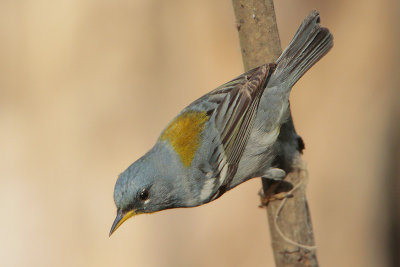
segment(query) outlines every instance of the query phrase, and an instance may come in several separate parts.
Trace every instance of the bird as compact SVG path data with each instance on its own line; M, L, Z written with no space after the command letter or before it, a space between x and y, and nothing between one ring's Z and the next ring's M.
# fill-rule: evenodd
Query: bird
M333 37L329 30L320 25L320 14L315 10L307 15L287 47L275 62L264 64L251 70L220 86L196 100L183 109L165 128L152 148L120 174L114 187L114 201L117 208L117 214L110 231L109 236L128 219L139 214L151 213L174 208L196 207L211 202L238 185L255 177L260 177L280 181L285 177L288 170L278 165L276 159L301 149L303 145L300 137L293 130L283 133L282 129L291 118L289 104L289 95L294 84L318 61L333 47ZM299 141L295 144L287 145L282 134L291 135Z

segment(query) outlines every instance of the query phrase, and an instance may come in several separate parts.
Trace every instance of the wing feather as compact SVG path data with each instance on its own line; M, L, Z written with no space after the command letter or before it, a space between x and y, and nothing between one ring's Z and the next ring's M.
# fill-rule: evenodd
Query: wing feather
M208 98L218 104L214 111L215 117L215 126L220 134L220 147L215 148L210 158L210 162L215 164L215 177L218 177L227 164L228 169L225 173L224 177L220 177L220 187L225 188L230 182L235 174L250 135L259 102L267 81L274 69L275 64L266 64L245 73L231 81L219 87L207 95ZM223 192L218 193L220 196Z

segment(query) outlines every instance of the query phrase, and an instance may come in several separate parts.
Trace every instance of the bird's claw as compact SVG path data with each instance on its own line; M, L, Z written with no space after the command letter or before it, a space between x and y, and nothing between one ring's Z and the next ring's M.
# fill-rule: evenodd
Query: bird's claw
M269 202L275 201L278 200L282 200L286 198L290 198L293 197L293 194L289 192L280 192L275 194L269 195L265 195L260 189L259 193L261 204L258 206L261 208L268 206Z

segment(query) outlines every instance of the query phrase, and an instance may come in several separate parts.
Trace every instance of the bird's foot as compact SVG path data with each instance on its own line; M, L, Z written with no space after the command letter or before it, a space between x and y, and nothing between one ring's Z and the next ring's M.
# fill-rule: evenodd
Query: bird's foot
M264 195L261 189L259 193L261 205L260 203L259 207L262 208L268 206L269 203L273 201L282 200L286 198L290 198L293 197L293 194L288 192L280 192L275 194L269 195Z
M259 193L261 203L259 207L266 207L269 202L286 199L294 196L290 192L294 186L291 183L284 181L283 178L286 177L286 172L281 169L276 168L272 168L267 171L268 176L263 174L263 178L268 178L265 180L263 180L263 185L264 189L267 188L265 192L262 188Z

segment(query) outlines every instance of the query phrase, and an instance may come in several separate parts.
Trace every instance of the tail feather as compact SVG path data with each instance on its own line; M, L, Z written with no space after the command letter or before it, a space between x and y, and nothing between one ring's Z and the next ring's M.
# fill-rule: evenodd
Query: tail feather
M333 47L333 37L329 30L320 26L320 17L318 11L312 11L305 19L297 31L294 37L288 46L277 60L276 62L277 66L274 75L277 82L286 84L289 90L304 74L308 70L328 52Z

